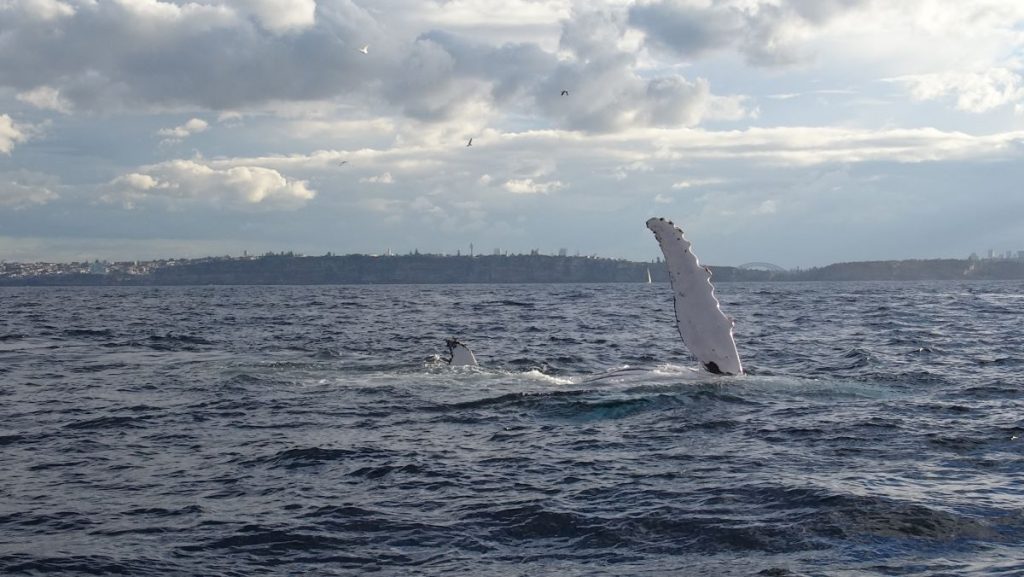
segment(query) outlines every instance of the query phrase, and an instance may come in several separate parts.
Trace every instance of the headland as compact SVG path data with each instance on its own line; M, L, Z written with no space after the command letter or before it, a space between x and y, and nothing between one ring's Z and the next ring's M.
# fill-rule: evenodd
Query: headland
M668 282L667 271L661 259L645 262L582 256L553 256L537 254L464 256L413 254L397 256L345 255L303 256L290 253L270 254L260 256L220 257L107 263L99 261L61 264L37 263L0 263L0 286L107 286L385 284L586 283ZM1024 279L1024 259L963 259L895 260L838 263L822 267L791 270L769 270L710 265L714 282L729 282L993 280Z

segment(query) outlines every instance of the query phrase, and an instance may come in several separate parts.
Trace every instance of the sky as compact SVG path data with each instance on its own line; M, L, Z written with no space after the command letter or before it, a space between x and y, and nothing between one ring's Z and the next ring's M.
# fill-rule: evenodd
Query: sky
M0 0L0 261L142 260L291 251L304 254L508 253L576 254L650 261L661 254L644 222L653 215L671 219L683 229L703 262L723 266L766 261L789 269L863 260L953 258L1024 249L1024 2L1015 0L259 0Z

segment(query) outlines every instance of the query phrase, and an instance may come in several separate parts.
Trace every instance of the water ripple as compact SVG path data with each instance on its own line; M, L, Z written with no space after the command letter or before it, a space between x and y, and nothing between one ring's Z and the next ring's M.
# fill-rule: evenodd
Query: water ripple
M1017 575L1024 555L1024 387L1019 282L944 283L724 284L716 288L724 310L736 318L737 343L750 374L729 379L698 373L675 332L666 285L556 285L64 288L1 289L0 374L0 445L5 469L0 481L0 575L567 575L608 576ZM438 360L451 335L471 343L482 367L454 370Z

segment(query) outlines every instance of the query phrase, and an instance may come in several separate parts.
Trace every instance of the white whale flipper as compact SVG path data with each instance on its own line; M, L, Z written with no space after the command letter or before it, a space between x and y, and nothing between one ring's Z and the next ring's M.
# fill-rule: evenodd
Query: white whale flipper
M650 218L645 225L653 232L664 254L669 271L669 276L674 295L674 306L678 329L684 343L704 369L712 373L734 375L742 374L742 368L732 333L733 323L721 310L710 281L711 275L709 268L701 266L697 258L690 249L691 243L683 237L683 232L670 221L660 218Z
M473 353L467 346L456 339L452 338L445 341L450 353L450 358L444 359L452 366L477 366L478 364Z

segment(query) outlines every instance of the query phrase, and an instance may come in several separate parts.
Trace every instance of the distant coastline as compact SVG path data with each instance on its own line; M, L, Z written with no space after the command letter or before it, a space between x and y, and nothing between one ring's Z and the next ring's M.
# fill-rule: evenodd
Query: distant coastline
M287 253L248 257L225 257L113 263L99 262L58 265L42 263L0 263L0 286L114 286L384 284L583 283L647 282L649 272L651 282L667 282L667 270L660 260L645 262L582 256L512 255L455 256L414 254L398 256L344 255L304 256ZM971 258L850 262L797 270L767 270L710 265L715 282L998 280L1024 279L1024 260Z

